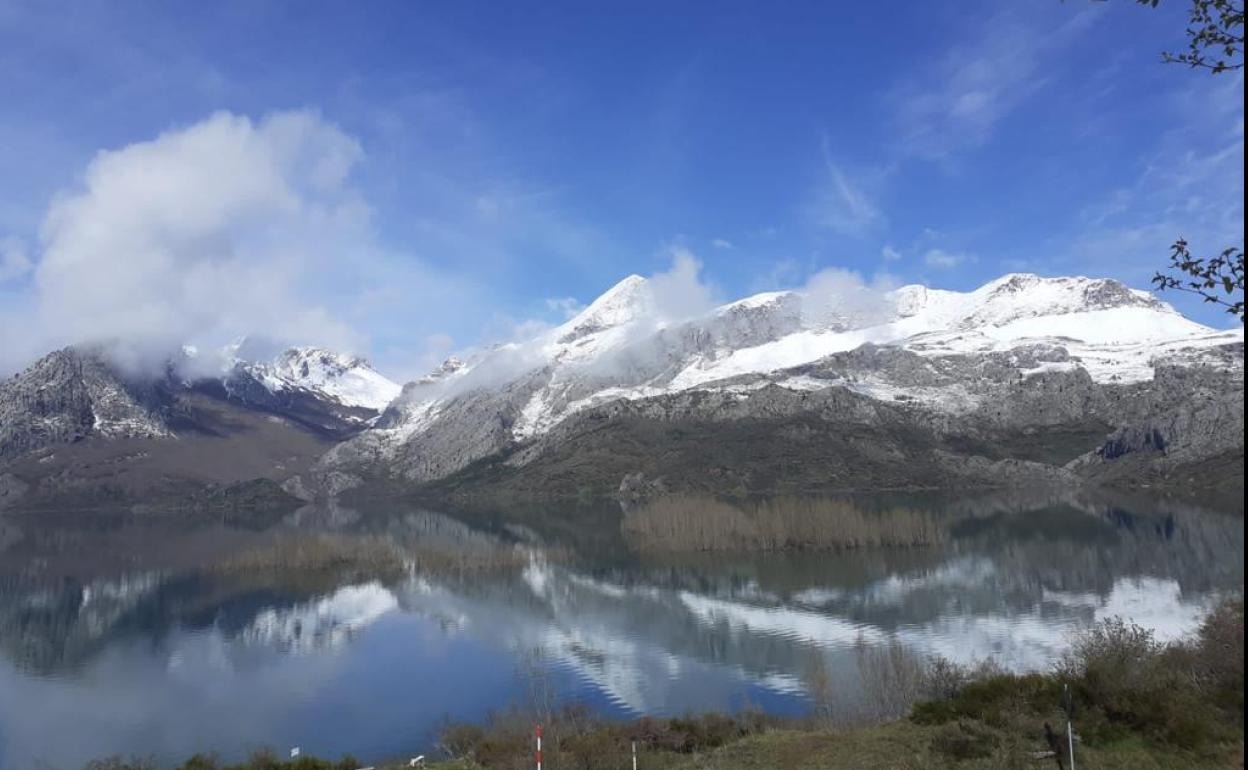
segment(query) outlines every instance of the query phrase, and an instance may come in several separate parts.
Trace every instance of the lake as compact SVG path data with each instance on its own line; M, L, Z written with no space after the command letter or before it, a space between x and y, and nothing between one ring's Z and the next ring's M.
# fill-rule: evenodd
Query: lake
M78 768L91 758L115 754L150 756L167 764L207 750L232 760L261 745L332 757L350 752L366 762L427 751L444 720L482 720L492 711L545 699L583 701L612 716L751 707L784 714L806 713L811 671L826 671L847 716L862 702L861 662L864 651L890 644L967 663L990 658L1013 669L1051 666L1075 630L1118 614L1171 639L1190 632L1217 598L1243 589L1243 512L1093 492L1020 490L961 496L933 494L755 502L737 508L684 502L626 511L617 504L458 511L403 502L213 516L95 511L0 515L0 768Z

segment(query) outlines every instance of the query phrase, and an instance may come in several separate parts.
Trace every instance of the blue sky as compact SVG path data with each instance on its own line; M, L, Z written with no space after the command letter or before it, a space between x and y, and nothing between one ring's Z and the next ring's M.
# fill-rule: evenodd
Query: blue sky
M700 282L721 298L796 285L827 267L966 290L1007 271L1110 276L1144 288L1178 234L1203 251L1243 242L1243 76L1213 76L1158 62L1160 51L1182 49L1185 2L1164 2L1154 11L1129 2L889 3L296 3L82 2L69 7L0 0L0 309L0 369L94 329L124 334L137 327L233 334L249 324L282 336L358 347L395 376L410 376L448 352L556 321L627 274L667 271L675 249L701 262ZM1202 322L1229 325L1222 313L1167 296Z

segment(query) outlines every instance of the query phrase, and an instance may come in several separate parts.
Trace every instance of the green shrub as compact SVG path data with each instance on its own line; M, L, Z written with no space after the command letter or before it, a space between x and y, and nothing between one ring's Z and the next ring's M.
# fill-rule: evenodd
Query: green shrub
M1242 598L1221 603L1205 620L1198 633L1196 645L1197 660L1197 673L1201 684L1211 695L1216 704L1238 716L1238 720L1242 725L1244 713L1244 604Z
M933 737L931 746L934 751L956 761L979 759L991 757L1001 742L1000 736L975 721L960 720L956 723L948 725Z
M958 719L978 720L990 725L1002 727L1009 725L1017 714L1041 715L1050 712L1060 702L1061 686L1054 677L1041 674L997 674L966 685L952 697L942 701L928 701L917 704L912 712L911 720L923 724L942 724Z
M917 703L911 711L912 722L931 725L952 725L937 735L940 752L955 757L972 749L967 725L975 722L1013 734L1038 718L1047 717L1063 705L1064 686L1069 686L1074 724L1089 746L1117 743L1136 736L1184 750L1202 750L1217 744L1242 740L1243 710L1243 605L1239 601L1225 603L1208 616L1194 640L1169 644L1158 642L1151 631L1118 618L1101 621L1078 636L1053 673L1020 675L985 672L976 677L966 669L944 661L928 661L926 689L932 699Z
M485 733L484 728L475 724L465 723L449 723L441 730L440 737L441 744L452 758L467 758L472 756L477 746L483 740Z
M216 770L219 766L218 758L213 754L200 754L196 753L182 765L181 770Z
M118 756L93 760L87 763L84 770L154 770L155 766L154 760L149 758L135 757L124 759Z
M1099 623L1077 638L1059 667L1058 676L1070 681L1075 697L1076 717L1090 742L1120 740L1125 731L1137 732L1159 742L1187 749L1193 749L1221 739L1225 734L1224 722L1209 692L1201 687L1199 671L1203 665L1200 643L1166 645L1156 641L1151 631L1119 619L1111 619ZM1080 712L1091 712L1092 730L1084 728Z

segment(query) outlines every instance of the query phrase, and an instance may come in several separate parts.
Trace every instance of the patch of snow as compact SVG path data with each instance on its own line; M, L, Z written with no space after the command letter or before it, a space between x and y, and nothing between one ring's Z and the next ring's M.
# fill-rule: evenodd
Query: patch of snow
M333 400L345 406L366 408L381 412L400 394L401 386L378 373L362 358L309 347L297 347L286 350L271 361L242 364L255 378L275 393L290 390L306 390Z

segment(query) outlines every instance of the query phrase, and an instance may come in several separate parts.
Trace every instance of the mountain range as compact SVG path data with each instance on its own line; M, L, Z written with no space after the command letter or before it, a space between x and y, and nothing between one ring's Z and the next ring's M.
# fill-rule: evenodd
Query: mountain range
M1216 330L1193 322L1153 296L1111 280L1010 274L965 293L908 285L893 290L787 291L758 294L702 312L688 312L653 281L630 275L569 320L526 340L485 348L399 387L358 357L312 348L292 348L270 358L251 358L238 346L209 357L187 347L156 371L128 371L106 345L78 345L51 353L0 386L0 506L57 505L144 500L209 505L375 493L411 493L498 499L544 499L612 495L631 498L674 492L734 494L1033 483L1198 484L1235 491L1243 484L1243 330Z

